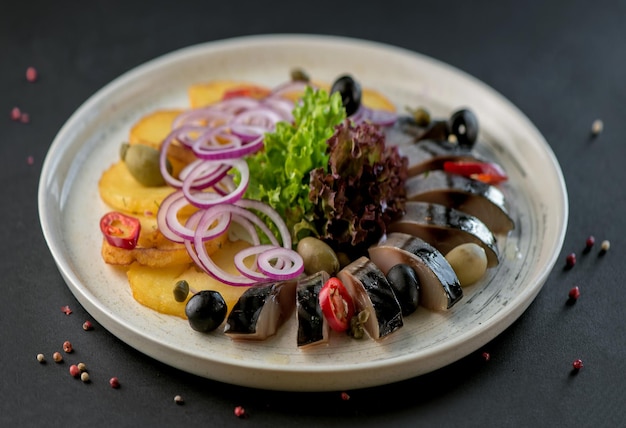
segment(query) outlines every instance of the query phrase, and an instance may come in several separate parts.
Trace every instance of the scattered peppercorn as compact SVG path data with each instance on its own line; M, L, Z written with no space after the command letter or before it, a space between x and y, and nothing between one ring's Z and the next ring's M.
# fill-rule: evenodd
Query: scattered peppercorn
M576 255L575 253L571 253L566 256L566 265L568 268L572 268L576 263Z
M90 378L88 372L85 371L80 374L80 378L82 382L86 383L90 381Z
M603 240L601 244L601 250L603 253L608 251L610 247L610 242L607 240Z
M586 248L590 249L595 243L595 237L592 235L590 235L586 240Z
M597 119L592 123L592 127L591 130L593 135L595 136L600 134L603 130L603 121L599 119Z
M577 359L573 361L572 365L574 370L577 371L583 368L583 362L581 359Z
M83 330L88 331L93 329L93 326L91 322L87 320L83 324Z
M18 107L14 107L11 111L10 118L15 121L17 121L20 119L21 115L21 111Z
M246 416L247 415L245 409L241 406L236 406L234 410L234 413L236 417L242 418Z
M115 389L121 388L120 387L120 383L117 377L112 377L109 381L110 386Z
M31 66L27 68L26 73L26 78L28 82L34 82L37 80L38 74L37 70L33 67Z
M69 353L71 353L73 350L72 344L68 341L65 341L63 344L63 348L64 352Z
M82 362L77 364L78 369L82 372L85 372L86 371L86 367L85 363Z
M76 378L80 376L80 371L76 364L75 366L74 364L69 367L69 371L70 375Z
M346 401L350 400L350 397L348 393L346 392L341 392L341 399L344 401Z
M485 361L489 361L490 359L490 353L486 352L484 352L483 351L482 356Z
M182 397L183 396L177 395L174 398L174 402L179 405L184 404L184 401Z
M30 117L28 113L21 113L20 120L23 123L29 123L30 121Z
M571 288L568 294L569 299L573 301L577 300L580 296L579 286L576 286L572 288Z
M53 355L53 360L57 363L59 363L63 361L63 359L62 355L58 352L54 352Z
M32 155L27 157L27 164L29 165L33 165L34 163L34 158Z
M61 307L61 311L68 315L72 313L72 311L68 305Z
M36 359L37 357L37 359L40 363L44 363L45 362L45 358L44 354L40 353L38 353Z

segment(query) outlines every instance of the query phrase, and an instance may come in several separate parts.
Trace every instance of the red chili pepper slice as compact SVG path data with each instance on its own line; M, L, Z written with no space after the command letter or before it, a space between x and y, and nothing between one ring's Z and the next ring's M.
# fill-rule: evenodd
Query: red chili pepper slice
M100 221L100 228L104 236L109 244L116 247L126 249L133 249L136 247L139 236L141 225L138 219L126 215L118 212L109 212L102 217Z
M444 171L460 175L487 183L488 184L498 184L507 180L508 177L502 167L495 163L489 162L459 161L446 161L443 166Z
M343 284L337 277L331 277L323 286L319 294L319 303L323 313L330 326L333 330L341 332L345 331L349 328L351 319L354 314L354 306L352 298Z
M259 86L249 85L251 86L245 86L228 90L224 94L222 98L226 99L238 97L248 97L258 99L264 98L270 94L270 90Z

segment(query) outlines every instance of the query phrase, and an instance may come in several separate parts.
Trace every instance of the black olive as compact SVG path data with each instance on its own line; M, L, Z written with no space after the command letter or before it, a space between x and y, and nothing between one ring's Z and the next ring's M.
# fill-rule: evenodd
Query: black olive
M227 306L224 299L219 292L211 290L202 290L191 297L186 305L185 312L192 329L201 332L208 332L216 329L225 319L227 311Z
M420 281L414 269L410 266L406 264L397 264L390 269L386 276L401 307L402 315L406 316L412 313L417 309L419 302Z
M362 95L360 84L354 80L350 75L343 75L334 82L331 88L331 94L338 92L341 96L343 105L346 111L346 115L350 116L357 111L361 104L361 93Z
M453 113L449 119L450 131L456 138L459 145L468 148L472 148L476 141L477 140L479 127L477 118L471 110L466 109L462 109Z

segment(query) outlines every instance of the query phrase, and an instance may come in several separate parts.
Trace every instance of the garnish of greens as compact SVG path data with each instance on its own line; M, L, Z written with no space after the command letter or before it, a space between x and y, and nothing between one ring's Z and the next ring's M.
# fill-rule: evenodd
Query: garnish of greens
M373 243L385 232L387 224L404 210L405 198L404 182L407 177L407 160L399 154L396 147L386 147L384 135L377 126L366 123L355 125L347 118L339 92L329 95L326 91L308 87L293 112L294 123L279 122L274 132L266 134L264 149L247 158L251 177L246 196L268 203L284 218L295 243L306 236L317 236L340 249L364 247Z
M245 197L262 201L270 205L282 216L292 234L295 243L301 237L318 234L314 225L313 202L309 200L309 174L311 170L327 165L329 157L327 150L327 140L333 135L334 129L346 116L342 103L341 96L337 93L330 95L325 90L317 90L307 87L301 101L293 109L294 123L278 122L275 131L265 135L264 149L247 158L250 174L250 180Z

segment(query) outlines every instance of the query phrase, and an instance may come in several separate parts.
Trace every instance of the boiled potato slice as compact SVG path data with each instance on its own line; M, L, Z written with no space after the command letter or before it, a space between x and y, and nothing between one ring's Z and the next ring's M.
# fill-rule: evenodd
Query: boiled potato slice
M173 289L177 281L185 279L189 284L190 289L197 291L210 289L220 292L226 301L229 311L247 287L239 287L226 285L216 280L192 265L182 265L159 268L152 268L133 262L127 273L133 296L139 303L159 312L186 318L184 310L186 302L178 302L174 299ZM233 274L238 273L234 264L234 254L250 245L243 241L226 241L222 246L219 251L213 252L213 260L225 270Z
M156 213L161 202L165 197L175 190L169 186L151 187L147 187L142 185L131 175L123 161L118 161L103 173L99 181L98 185L100 196L105 203L115 210L132 214Z
M373 109L386 110L394 113L396 109L394 105L388 98L378 91L366 88L362 88L362 102L364 105Z
M167 110L158 110L143 116L132 126L129 135L129 144L142 144L150 146L158 150L163 140L168 136L172 129L172 125L175 118L183 112L183 110L177 109L171 109Z
M141 117L132 127L129 134L129 144L141 144L149 146L160 151L161 144L171 132L173 123L176 117L181 114L184 110L170 109L168 110L157 110ZM176 177L184 166L193 161L195 157L192 151L175 142L169 146L168 153L168 158L173 167L172 174Z
M193 262L184 245L180 243L173 242L168 239L158 230L155 217L137 216L142 224L140 235L137 246L133 249L125 249L116 247L111 245L104 239L102 244L101 255L106 263L114 265L129 265L136 262L149 267L159 268L183 264L188 264ZM212 254L224 245L228 240L227 234L224 234L204 243L208 254Z
M189 87L188 92L188 96L191 108L203 107L217 102L223 99L225 93L232 90L250 88L260 88L269 91L269 89L256 84L242 81L220 80L210 81L212 82L194 84Z

